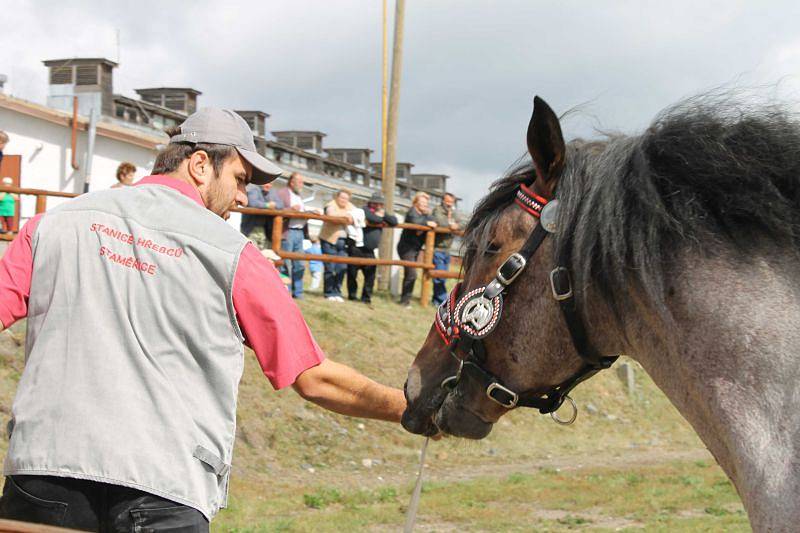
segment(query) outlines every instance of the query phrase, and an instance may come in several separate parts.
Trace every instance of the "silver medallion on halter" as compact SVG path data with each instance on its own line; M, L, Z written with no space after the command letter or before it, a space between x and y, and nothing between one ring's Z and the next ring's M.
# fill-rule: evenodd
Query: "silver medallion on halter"
M499 321L500 312L502 304L502 297L499 295L491 299L484 297L481 293L467 301L464 305L460 321L467 333L474 338L483 338L491 332Z
M555 233L557 228L557 219L559 207L559 201L556 199L552 199L545 205L540 214L540 223L548 233Z
M462 317L462 323L471 324L475 329L479 331L486 327L490 323L493 313L493 306L492 301L482 296L480 296L466 303Z

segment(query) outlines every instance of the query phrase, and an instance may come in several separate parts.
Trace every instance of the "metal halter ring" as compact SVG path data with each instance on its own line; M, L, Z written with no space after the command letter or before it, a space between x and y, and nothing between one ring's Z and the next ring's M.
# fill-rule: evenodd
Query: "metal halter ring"
M458 359L459 365L457 373L444 379L441 384L440 387L449 391L453 391L457 385L459 383L464 364L464 359Z
M570 425L575 422L578 414L578 410L576 405L574 401L570 396L567 395L563 398L568 401L572 408L572 413L569 419L561 419L557 414L557 410L550 413L551 418L557 423L561 425Z

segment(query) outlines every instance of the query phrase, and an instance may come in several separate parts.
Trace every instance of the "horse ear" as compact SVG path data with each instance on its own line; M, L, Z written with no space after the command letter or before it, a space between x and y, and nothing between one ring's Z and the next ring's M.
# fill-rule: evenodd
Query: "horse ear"
M535 165L537 176L535 184L540 193L550 197L554 191L556 183L563 169L565 161L565 146L559 121L557 116L547 103L539 97L535 95L533 112L527 131L527 143L529 152Z

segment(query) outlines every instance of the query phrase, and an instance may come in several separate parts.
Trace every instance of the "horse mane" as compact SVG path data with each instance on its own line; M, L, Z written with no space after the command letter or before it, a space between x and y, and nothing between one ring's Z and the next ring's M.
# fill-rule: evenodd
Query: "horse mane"
M690 247L698 253L713 254L724 248L734 248L743 262L770 243L800 256L800 122L780 105L747 106L726 95L704 95L685 100L661 112L645 132L637 136L605 135L601 141L574 140L567 145L567 165L555 191L560 201L556 253L568 246L579 288L591 284L610 305L617 316L636 285L659 312L666 312L665 293L675 254ZM492 226L513 199L518 183L533 181L534 171L530 160L517 165L503 178L492 185L491 192L476 207L464 234L465 265L469 265L479 252L487 250Z

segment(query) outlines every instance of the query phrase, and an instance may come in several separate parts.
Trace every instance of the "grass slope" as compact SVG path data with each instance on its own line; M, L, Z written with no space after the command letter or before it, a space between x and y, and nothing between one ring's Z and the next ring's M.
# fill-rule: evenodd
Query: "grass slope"
M418 530L610 530L642 527L655 531L717 531L748 530L747 521L734 490L683 419L636 365L638 389L630 395L614 370L602 373L574 391L581 412L574 426L562 427L528 409L509 413L486 439L476 442L451 439L430 443L425 488L418 519ZM214 531L279 531L396 530L401 528L423 440L389 424L340 417L303 401L290 389L274 392L253 358L249 353L240 392L230 506L214 519ZM351 365L381 382L401 387L409 364L429 329L433 309L404 309L379 296L372 310L359 303L335 304L311 294L299 304L319 343L331 358ZM7 418L16 385L23 368L22 349L5 332L0 339L0 412ZM18 339L24 335L24 323L11 329Z

